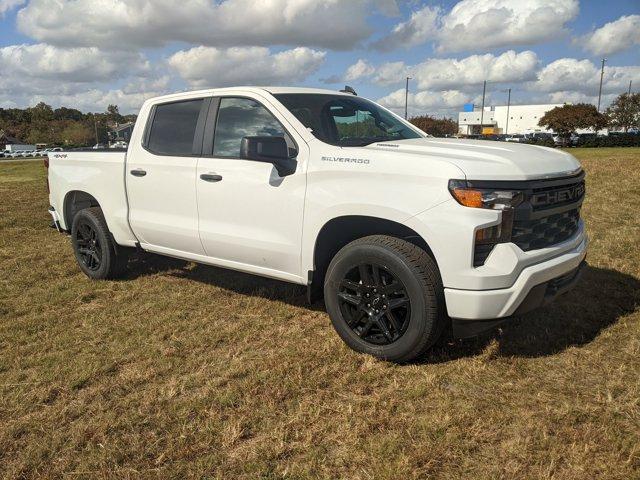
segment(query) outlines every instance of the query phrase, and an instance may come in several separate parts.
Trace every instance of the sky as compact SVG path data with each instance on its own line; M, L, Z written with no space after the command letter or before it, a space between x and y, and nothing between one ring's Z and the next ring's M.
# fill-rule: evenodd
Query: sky
M0 0L0 108L27 107L43 101L55 107L65 106L87 111L104 111L109 103L118 105L122 113L136 113L145 99L170 92L237 85L280 85L316 87L338 90L349 84L360 94L401 113L404 109L406 76L410 76L409 115L455 116L465 103L481 104L483 80L488 82L486 105L506 104L507 88L512 88L512 104L597 102L602 58L606 58L603 85L603 107L628 88L631 79L633 91L640 91L640 0L474 0L446 1L390 0L63 0Z

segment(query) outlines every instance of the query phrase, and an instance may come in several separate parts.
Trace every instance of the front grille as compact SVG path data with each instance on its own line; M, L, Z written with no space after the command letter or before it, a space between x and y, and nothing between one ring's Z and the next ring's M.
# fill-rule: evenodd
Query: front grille
M551 215L534 220L516 221L514 223L512 233L512 242L514 243L524 251L527 251L544 248L560 243L570 238L578 229L580 217L580 209L574 209L569 211Z
M525 199L513 212L513 223L510 240L524 251L529 251L549 247L567 240L573 236L579 228L580 216L580 210L584 197L585 190L584 172L568 177L555 179L517 182L469 182L478 188L490 188L522 191ZM475 267L483 265L498 241L494 243L476 243L474 253L473 263Z
M540 187L533 190L530 196L530 200L533 211L537 211L550 209L572 204L582 199L585 189L585 182L583 178L572 182L560 185Z

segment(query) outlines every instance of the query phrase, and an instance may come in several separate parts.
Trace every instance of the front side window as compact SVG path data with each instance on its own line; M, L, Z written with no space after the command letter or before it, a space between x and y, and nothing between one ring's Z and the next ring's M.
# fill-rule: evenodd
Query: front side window
M162 155L189 156L194 154L194 138L203 99L193 100L157 105L150 131L147 147L151 152Z
M330 144L340 146L364 146L375 142L394 141L423 137L419 133L373 102L361 98L342 95L320 94L276 94L275 96L293 115L319 139Z
M240 158L241 140L246 136L275 136L284 137L291 150L293 143L282 125L266 108L256 101L246 98L237 98L227 97L220 100L215 132L213 156L220 157Z

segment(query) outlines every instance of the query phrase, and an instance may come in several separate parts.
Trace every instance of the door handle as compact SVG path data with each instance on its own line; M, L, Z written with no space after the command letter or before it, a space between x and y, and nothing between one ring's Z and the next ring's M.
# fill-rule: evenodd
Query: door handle
M140 169L134 169L136 170L131 170L130 173L134 176L139 177L143 177L148 173L144 170Z
M201 174L200 177L203 180L209 182L217 182L221 181L223 177L221 175L215 174Z

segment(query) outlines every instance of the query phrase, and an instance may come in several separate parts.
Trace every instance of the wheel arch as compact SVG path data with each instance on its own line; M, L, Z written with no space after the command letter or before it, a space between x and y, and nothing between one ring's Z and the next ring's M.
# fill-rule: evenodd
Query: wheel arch
M78 212L86 208L95 207L101 207L97 199L92 195L86 192L79 190L71 190L65 195L63 205L63 214L65 226L68 231L71 231L73 219Z
M320 229L315 239L313 254L313 269L308 272L308 298L312 301L322 296L322 287L326 271L332 259L339 250L349 243L357 239L371 235L386 235L406 240L424 250L433 259L437 267L437 261L430 246L424 238L413 229L399 222L381 217L362 215L343 215L328 220Z

